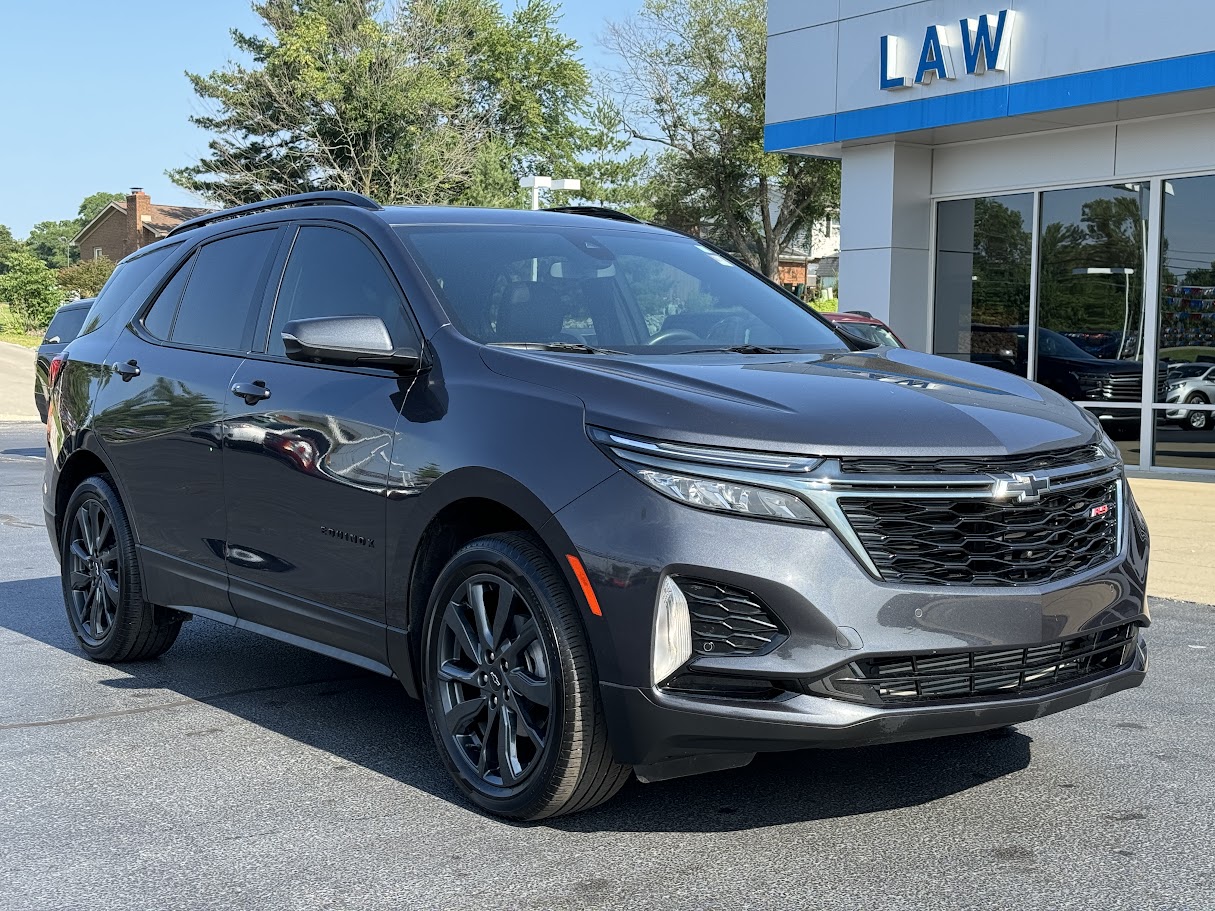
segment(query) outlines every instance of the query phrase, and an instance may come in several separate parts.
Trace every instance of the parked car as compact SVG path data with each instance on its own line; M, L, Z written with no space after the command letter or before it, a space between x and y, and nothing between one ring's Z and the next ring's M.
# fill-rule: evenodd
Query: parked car
M1088 407L1114 439L1139 438L1141 418L1130 406L1141 402L1144 367L1141 361L1100 358L1084 350L1059 332L1038 327L1037 382L1073 401L1091 403ZM975 324L971 334L971 361L1022 376L1027 373L1029 326L1005 327ZM1156 384L1158 393L1164 393L1165 373L1163 366L1158 373ZM1112 407L1121 402L1124 407Z
M1164 402L1171 404L1184 404L1198 406L1211 405L1215 400L1215 364L1205 363L1171 365L1168 369ZM1200 431L1209 430L1215 422L1211 411L1192 409L1179 409L1166 412L1166 417L1187 429Z
M855 311L822 312L821 314L827 321L841 328L849 334L881 346L902 348L906 347L894 332L883 322L867 313Z
M190 616L230 623L394 677L424 703L441 762L471 802L508 818L536 819L587 809L611 797L632 773L645 782L745 765L760 751L876 743L972 732L1028 721L1139 685L1145 676L1147 533L1115 448L1096 420L1051 390L981 366L847 340L762 276L692 238L613 214L381 206L356 194L322 193L273 200L192 219L120 263L58 367L51 393L44 505L71 628L83 652L99 662L148 660L167 651Z
M58 308L47 329L37 351L35 365L34 402L43 423L47 422L47 393L49 385L49 362L66 347L76 336L82 326L93 303L93 297L67 303Z

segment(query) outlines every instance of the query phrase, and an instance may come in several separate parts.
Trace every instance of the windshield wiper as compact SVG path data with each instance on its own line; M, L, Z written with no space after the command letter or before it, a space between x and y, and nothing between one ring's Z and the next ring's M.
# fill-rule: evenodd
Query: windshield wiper
M732 353L756 355L795 353L799 352L801 348L781 346L768 346L749 344L742 345L685 350L672 353L685 354L720 353Z
M581 343L551 342L500 342L496 343L488 343L492 346L528 350L556 351L562 352L592 354L617 355L625 355L629 353L612 349L591 346Z

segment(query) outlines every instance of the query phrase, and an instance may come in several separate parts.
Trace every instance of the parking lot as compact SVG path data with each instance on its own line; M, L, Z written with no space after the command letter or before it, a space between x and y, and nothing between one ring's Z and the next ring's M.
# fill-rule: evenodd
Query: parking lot
M632 782L612 803L586 814L526 827L479 816L462 802L438 763L422 711L394 683L308 652L202 620L191 621L165 659L113 668L85 661L68 630L41 512L42 426L0 423L0 656L0 908L585 908L674 909L759 908L1210 909L1215 900L1215 607L1155 600L1148 685L1075 710L990 734L848 752L809 751L762 757L747 769L645 786Z

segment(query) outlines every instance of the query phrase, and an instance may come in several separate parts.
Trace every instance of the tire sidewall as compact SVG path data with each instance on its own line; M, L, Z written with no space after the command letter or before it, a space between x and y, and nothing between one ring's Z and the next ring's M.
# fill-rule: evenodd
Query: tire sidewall
M558 636L553 609L548 600L555 595L569 597L565 592L551 592L531 560L502 540L483 539L465 547L445 567L435 584L423 623L421 642L422 695L430 725L441 760L462 791L481 808L503 816L526 817L551 799L551 783L559 773L558 764L568 759L563 744L570 720L578 710L578 693L572 657ZM554 699L550 714L544 756L525 784L516 791L497 794L483 782L475 781L452 751L454 747L441 726L441 706L435 684L436 640L446 605L465 580L482 572L500 575L513 585L530 607L536 619L546 659L553 670Z
M65 607L71 628L81 648L92 658L103 661L114 657L122 647L121 629L127 621L133 594L141 598L140 593L131 591L140 585L134 566L133 541L125 513L111 485L103 478L91 477L81 483L69 499L60 536L61 560L61 583ZM102 504L113 526L118 550L118 601L113 622L99 643L93 645L87 641L72 606L70 576L71 558L70 554L71 532L77 511L91 498Z

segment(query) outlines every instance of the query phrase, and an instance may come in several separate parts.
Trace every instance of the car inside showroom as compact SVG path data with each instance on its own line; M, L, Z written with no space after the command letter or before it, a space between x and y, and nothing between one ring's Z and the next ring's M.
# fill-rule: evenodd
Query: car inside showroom
M885 321L911 347L1029 377L1093 411L1119 445L1129 468L1198 479L1215 470L1215 270L1215 59L1209 31L1177 26L1209 16L1208 0L1160 0L1149 9L1131 0L1010 0L992 7L975 0L806 2L769 0L766 147L769 151L842 159L840 309L862 309Z

